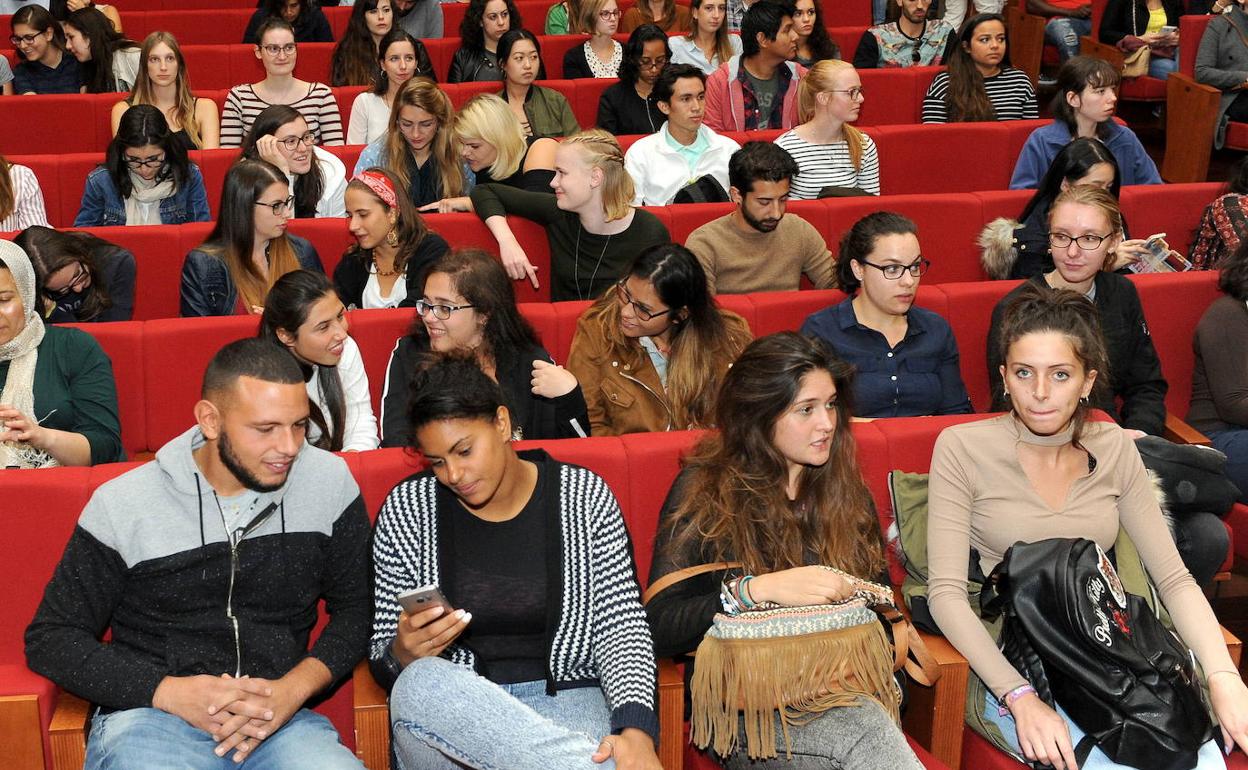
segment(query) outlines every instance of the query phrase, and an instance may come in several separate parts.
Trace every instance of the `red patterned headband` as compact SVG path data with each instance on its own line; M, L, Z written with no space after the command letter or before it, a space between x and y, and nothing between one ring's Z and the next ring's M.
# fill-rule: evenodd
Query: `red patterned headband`
M390 180L382 173L369 170L355 175L351 181L360 181L365 185L391 209L397 208L397 197L396 192Z

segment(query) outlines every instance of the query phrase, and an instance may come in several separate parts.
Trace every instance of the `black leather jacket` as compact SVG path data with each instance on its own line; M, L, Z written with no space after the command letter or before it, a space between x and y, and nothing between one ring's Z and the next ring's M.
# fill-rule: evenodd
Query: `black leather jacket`
M461 47L455 53L449 70L448 83L503 81L504 77L496 56L483 48L478 50L472 50Z

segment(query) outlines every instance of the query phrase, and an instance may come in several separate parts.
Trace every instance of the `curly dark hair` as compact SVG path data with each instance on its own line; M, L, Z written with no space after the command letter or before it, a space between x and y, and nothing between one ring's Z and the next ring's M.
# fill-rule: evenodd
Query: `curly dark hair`
M490 0L470 0L468 7L461 22L459 31L462 48L472 51L481 51L484 47L484 37L483 24L485 8ZM509 31L523 28L522 17L514 0L504 0L509 16Z

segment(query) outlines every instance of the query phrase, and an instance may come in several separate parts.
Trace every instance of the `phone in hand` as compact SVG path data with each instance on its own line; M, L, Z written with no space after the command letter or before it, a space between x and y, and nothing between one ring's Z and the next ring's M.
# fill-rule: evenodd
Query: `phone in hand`
M1160 35L1165 36L1173 35L1178 32L1178 26L1167 25L1162 27L1160 31Z
M415 614L430 609L435 606L442 606L445 612L449 612L454 609L436 585L426 585L397 594L396 599L405 612Z

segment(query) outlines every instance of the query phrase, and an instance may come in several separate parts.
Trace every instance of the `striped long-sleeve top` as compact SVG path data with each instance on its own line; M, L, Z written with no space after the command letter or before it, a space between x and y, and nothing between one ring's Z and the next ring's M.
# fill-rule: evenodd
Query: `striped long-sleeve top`
M7 172L11 181L14 198L12 210L7 217L0 219L0 232L23 230L34 225L49 226L44 199L38 179L33 170L26 166L18 164L8 166ZM4 169L0 169L0 173L5 173Z
M984 78L984 87L995 111L997 121L1035 119L1039 117L1035 92L1032 84L1025 72L1009 66L995 76ZM921 123L949 123L946 100L949 83L948 72L942 71L933 79L922 104Z
M790 198L796 200L808 200L817 198L821 190L827 187L858 188L872 195L880 195L879 160L875 143L868 135L862 133L863 145L859 168L853 166L847 140L826 144L811 143L799 136L793 129L776 138L776 144L787 151L798 165L799 172L791 181Z
M658 722L655 706L657 671L650 632L640 600L628 535L615 497L601 477L584 468L557 462L541 451L522 452L522 459L535 462L557 488L558 510L547 511L547 537L557 539L558 563L547 562L547 602L558 603L557 624L546 629L548 691L600 685L611 713L612 733L631 727L645 730L658 743ZM395 596L423 585L443 585L443 559L449 550L439 537L449 531L450 504L439 504L438 482L431 470L410 477L394 487L380 510L374 535L375 611L369 657L374 675L383 686L393 687L399 666L391 651L401 609ZM456 641L446 648L441 657L476 670L477 659L471 650Z
M309 130L315 136L317 145L344 145L344 136L341 119L337 103L330 88L322 83L314 82L309 84L308 93L289 105L298 111L306 120ZM244 84L231 89L225 101L221 116L220 147L225 148L239 147L259 114L270 105L257 94L252 84Z

